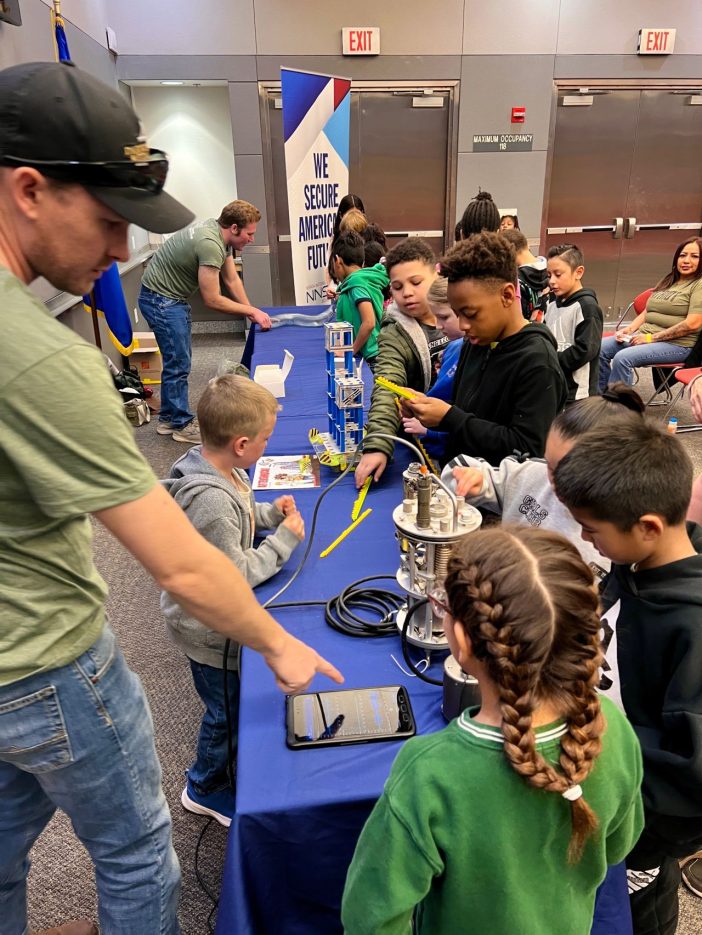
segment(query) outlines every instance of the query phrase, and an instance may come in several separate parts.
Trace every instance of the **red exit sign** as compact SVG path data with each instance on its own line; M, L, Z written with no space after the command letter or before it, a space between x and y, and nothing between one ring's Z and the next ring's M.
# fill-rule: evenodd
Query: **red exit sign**
M377 27L344 27L342 30L342 55L380 55L380 29Z
M671 54L674 50L676 29L654 28L642 28L639 32L639 38L637 54L642 55L664 55Z

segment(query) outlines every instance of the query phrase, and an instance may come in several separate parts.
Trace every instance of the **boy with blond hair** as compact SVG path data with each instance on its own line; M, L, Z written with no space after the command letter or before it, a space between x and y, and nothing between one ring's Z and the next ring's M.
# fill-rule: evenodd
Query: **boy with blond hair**
M236 564L252 587L275 575L304 537L304 523L291 495L282 496L271 503L256 504L246 470L262 456L276 423L278 403L269 391L244 377L228 374L210 380L197 409L203 444L192 448L174 463L164 485L196 529ZM188 656L196 690L205 705L195 761L187 772L187 782L180 799L186 810L215 818L222 825L229 826L234 809L234 795L228 775L227 717L223 675L225 639L185 613L167 591L162 591L161 606L171 638ZM229 716L232 724L236 724L239 686L236 643L231 646L227 661ZM255 547L253 538L260 530L276 528Z

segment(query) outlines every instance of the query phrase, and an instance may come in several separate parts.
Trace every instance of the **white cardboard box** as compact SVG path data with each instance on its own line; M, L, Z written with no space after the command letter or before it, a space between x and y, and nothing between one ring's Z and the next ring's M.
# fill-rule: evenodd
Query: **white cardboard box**
M285 398L285 381L292 367L294 359L294 355L286 349L284 352L284 360L282 366L276 365L257 365L254 373L253 380L270 391L276 398Z

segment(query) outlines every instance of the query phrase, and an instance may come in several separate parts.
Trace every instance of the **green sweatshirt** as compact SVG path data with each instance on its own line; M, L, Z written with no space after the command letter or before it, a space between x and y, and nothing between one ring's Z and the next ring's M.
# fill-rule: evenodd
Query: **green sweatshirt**
M362 357L371 359L378 355L378 339L383 311L384 298L383 291L390 283L385 266L380 263L368 268L360 268L349 274L340 284L337 292L336 315L337 321L351 323L355 340L361 325L361 318L358 308L358 303L366 301L371 303L375 316L375 326L361 350Z
M601 753L582 790L599 819L598 836L588 842L580 862L567 864L571 806L561 795L532 788L513 771L504 755L501 730L473 722L468 711L438 733L411 739L399 751L383 793L363 829L347 877L342 906L342 921L347 935L409 935L414 906L418 906L416 932L434 935L518 933L524 935L590 935L596 890L610 865L621 862L636 842L644 825L641 797L642 762L638 742L624 715L605 697L601 706L607 722ZM536 730L538 749L549 762L557 762L564 725L558 723Z

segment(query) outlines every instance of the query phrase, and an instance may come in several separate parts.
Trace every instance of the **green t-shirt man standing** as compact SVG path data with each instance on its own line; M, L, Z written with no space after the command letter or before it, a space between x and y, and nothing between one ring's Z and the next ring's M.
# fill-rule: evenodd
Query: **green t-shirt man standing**
M245 317L265 330L270 328L270 316L251 305L235 266L233 253L254 241L257 224L261 217L259 210L246 201L238 200L225 206L217 219L209 219L173 234L159 249L150 262L143 277L138 302L141 311L156 337L162 358L161 404L157 432L187 444L199 444L201 440L197 420L189 407L188 380L191 364L191 311L187 300L199 288L206 306L216 311ZM231 297L222 294L222 282Z

